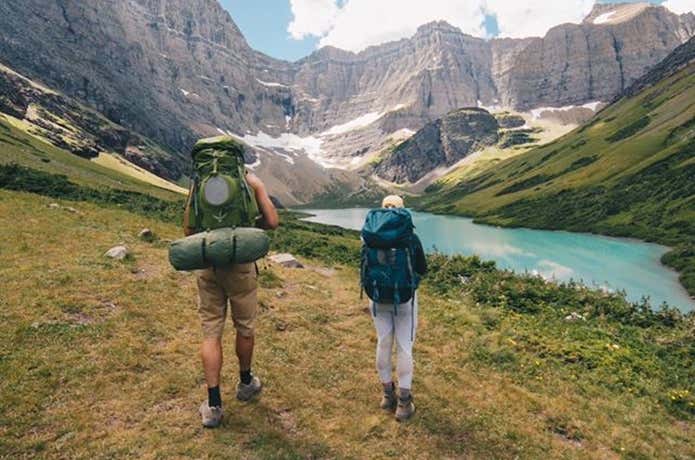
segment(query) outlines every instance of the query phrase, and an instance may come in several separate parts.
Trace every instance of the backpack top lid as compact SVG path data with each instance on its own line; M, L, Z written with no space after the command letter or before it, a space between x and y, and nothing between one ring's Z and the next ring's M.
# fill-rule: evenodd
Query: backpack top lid
M380 208L371 210L367 215L365 221L361 234L363 240L368 247L377 248L387 248L402 247L408 245L413 234L414 227L411 214L408 210L400 208Z
M243 157L245 149L243 144L232 137L224 135L226 136L219 136L202 139L195 143L192 152L192 157L195 159L200 152L208 150L220 150L225 151L242 156Z

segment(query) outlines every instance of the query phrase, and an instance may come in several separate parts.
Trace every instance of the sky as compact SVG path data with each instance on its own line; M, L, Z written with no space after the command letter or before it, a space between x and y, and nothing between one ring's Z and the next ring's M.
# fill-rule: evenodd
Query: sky
M253 48L276 58L294 61L306 56L321 46L329 45L357 52L368 46L412 36L419 25L436 20L445 20L469 34L483 38L543 36L552 26L567 22L580 22L588 14L595 3L633 3L639 0L401 0L220 0ZM654 4L661 4L679 14L695 10L695 0L649 0Z

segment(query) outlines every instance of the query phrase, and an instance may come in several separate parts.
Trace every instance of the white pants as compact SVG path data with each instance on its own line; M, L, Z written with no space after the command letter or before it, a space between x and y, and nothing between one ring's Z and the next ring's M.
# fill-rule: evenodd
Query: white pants
M398 387L405 389L411 389L414 369L413 358L413 347L417 325L417 315L418 305L416 295L414 300L399 305L395 313L393 304L371 304L372 314L377 334L376 367L382 383L388 383L392 381L392 352L395 337L397 353L397 363Z

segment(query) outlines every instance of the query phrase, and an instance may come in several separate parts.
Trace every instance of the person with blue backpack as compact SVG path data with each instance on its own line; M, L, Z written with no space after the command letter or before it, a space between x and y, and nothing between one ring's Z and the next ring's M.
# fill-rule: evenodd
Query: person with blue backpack
M415 407L411 390L414 370L413 357L413 346L416 334L418 309L417 290L420 280L427 272L427 263L422 245L414 230L411 213L404 208L403 198L394 195L384 198L381 208L372 210L368 213L361 233L363 244L361 255L361 287L371 301L371 311L377 335L376 366L384 390L380 406L383 410L394 411L397 421L407 420L415 413ZM398 395L392 376L392 352L395 340L397 354Z

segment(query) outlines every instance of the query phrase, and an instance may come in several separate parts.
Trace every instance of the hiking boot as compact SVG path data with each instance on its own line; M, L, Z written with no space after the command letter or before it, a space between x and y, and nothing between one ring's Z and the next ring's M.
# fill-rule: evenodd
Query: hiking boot
M383 393L380 405L381 408L388 411L392 411L396 409L398 398L397 398L395 390L392 389L391 391L385 390Z
M404 421L410 418L415 412L415 407L412 395L409 395L406 399L398 398L398 404L396 410L395 417L399 422Z
M261 382L259 378L254 375L250 384L246 385L240 382L237 387L237 399L241 401L248 401L261 392L262 386Z
M200 406L199 411L202 417L202 423L204 427L209 428L217 428L221 423L223 416L223 412L221 407L209 407L208 401L204 401Z

